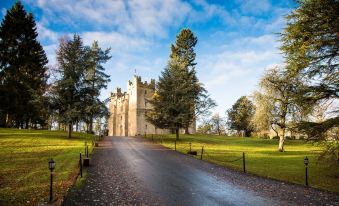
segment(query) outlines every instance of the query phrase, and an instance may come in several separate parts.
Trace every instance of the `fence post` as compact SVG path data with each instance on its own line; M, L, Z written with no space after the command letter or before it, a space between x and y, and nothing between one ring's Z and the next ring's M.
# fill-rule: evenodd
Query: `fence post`
M202 161L203 157L204 146L202 146L201 155L201 159Z
M190 155L191 153L191 142L189 143L190 149Z
M176 150L176 140L174 141L175 147L175 152Z
M82 157L80 152L80 158L79 162L80 166L80 175L82 178Z
M86 158L87 155L87 142L85 142L85 147L84 150L85 148L84 154Z
M243 151L243 169L244 173L246 173L245 162L245 153Z

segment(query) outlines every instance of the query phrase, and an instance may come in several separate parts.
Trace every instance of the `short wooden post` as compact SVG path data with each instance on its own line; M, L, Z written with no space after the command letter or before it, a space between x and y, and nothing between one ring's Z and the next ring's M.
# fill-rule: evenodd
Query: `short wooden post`
M191 155L191 142L189 143L190 151L189 149Z
M201 155L201 159L200 157L201 161L203 158L204 146L202 146Z
M245 153L243 151L243 169L244 173L246 173L245 162Z
M80 152L80 158L79 162L80 166L80 175L82 178L82 157Z
M86 145L85 150L85 156L83 160L83 165L84 167L88 167L89 165L89 160L90 160L88 156L88 145Z

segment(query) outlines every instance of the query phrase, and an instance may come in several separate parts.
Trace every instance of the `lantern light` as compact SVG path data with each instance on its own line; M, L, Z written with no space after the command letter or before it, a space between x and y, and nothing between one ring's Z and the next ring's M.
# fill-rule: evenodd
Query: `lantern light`
M49 168L51 172L55 169L55 162L52 158L49 162Z
M304 158L304 163L306 167L308 166L309 162L309 160L307 156Z

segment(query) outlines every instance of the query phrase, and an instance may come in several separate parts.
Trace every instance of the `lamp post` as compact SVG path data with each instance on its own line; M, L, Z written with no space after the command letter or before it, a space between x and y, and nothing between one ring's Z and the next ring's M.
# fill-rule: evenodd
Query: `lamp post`
M53 177L53 171L55 167L55 161L52 159L50 159L49 164L49 168L51 172L50 177L50 203L53 199L53 193L52 189Z
M308 185L308 173L307 169L308 169L309 160L307 156L304 158L305 172L305 183L307 187Z

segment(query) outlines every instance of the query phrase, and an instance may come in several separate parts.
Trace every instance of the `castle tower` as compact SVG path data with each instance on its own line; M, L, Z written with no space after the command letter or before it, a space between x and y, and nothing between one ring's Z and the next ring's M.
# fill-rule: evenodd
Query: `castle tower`
M166 130L157 128L152 124L146 121L146 114L148 110L152 108L152 106L146 100L151 99L154 94L155 90L155 80L153 79L149 82L142 82L141 77L134 75L133 79L127 82L127 92L122 93L120 88L117 88L116 92L111 94L109 106L110 118L109 116L108 122L109 136L133 136L147 134L167 134L171 131L164 129ZM195 133L195 122L190 129L189 128L190 133Z

